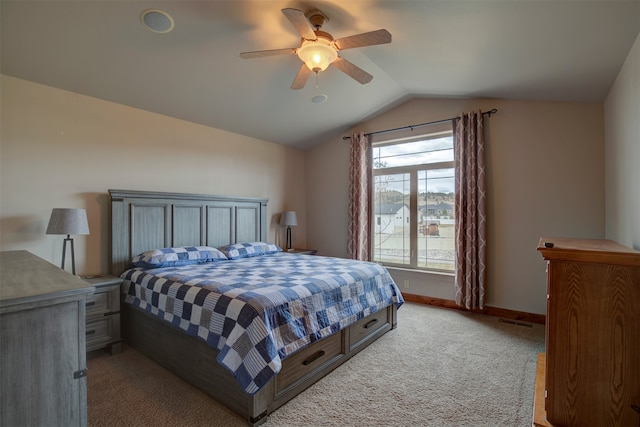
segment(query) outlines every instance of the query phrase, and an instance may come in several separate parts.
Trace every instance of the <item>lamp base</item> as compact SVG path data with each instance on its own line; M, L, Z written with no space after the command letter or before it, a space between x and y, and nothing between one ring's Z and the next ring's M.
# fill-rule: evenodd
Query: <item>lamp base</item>
M72 274L74 275L76 274L75 267L74 241L69 235L66 236L68 237L63 240L63 247L62 256L61 269L64 270L65 268L65 259L67 243L69 242L70 244L71 252Z
M289 226L287 227L286 240L286 249L287 251L291 249L291 227Z

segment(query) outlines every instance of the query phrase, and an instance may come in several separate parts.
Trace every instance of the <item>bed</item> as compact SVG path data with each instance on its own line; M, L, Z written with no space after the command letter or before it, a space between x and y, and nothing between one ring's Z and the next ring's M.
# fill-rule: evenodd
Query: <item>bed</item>
M244 417L251 426L263 423L269 414L396 326L396 311L403 301L399 290L384 268L374 264L343 259L286 253L267 241L267 199L120 190L109 190L112 210L112 273L123 277L122 334L125 342ZM165 263L165 253L177 260L175 251L188 251L189 261L180 253L182 261Z

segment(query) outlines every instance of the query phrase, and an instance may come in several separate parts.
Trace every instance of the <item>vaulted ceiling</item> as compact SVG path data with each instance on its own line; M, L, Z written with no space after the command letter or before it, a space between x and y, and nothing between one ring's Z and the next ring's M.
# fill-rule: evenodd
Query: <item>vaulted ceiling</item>
M290 1L276 0L162 1L82 0L46 1L1 0L1 74L15 77L301 149L341 136L348 128L413 97L480 97L533 100L603 101L640 30L640 1L510 0L372 0ZM321 29L338 38L385 28L392 34L392 43L342 51L338 54L374 76L372 82L362 85L332 66L310 79L302 90L289 89L301 63L294 54L241 60L240 51L299 47L301 36L282 12L282 8L320 9L329 19ZM141 23L140 14L147 9L162 9L174 19L174 30L164 34L152 32ZM314 104L312 97L326 94L326 101Z

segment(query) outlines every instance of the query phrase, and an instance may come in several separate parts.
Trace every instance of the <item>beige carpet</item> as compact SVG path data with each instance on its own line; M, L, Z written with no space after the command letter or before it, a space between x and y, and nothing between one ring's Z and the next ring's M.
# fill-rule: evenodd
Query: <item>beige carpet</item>
M537 352L544 352L544 327L540 325L524 326L502 322L496 318L410 303L406 303L398 312L398 326L362 352L269 416L266 426L531 426ZM241 418L126 345L122 353L114 356L103 353L92 354L88 362L88 418L90 426L239 426L247 425Z

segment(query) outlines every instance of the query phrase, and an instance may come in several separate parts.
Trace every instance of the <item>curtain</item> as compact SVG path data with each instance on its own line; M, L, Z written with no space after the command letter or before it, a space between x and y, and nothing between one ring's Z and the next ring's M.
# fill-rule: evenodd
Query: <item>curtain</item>
M462 114L454 119L454 156L455 178L455 235L456 243L455 300L458 305L471 309L482 309L484 302L486 267L486 193L484 147L483 116L481 111Z
M363 132L359 134L353 134L351 138L350 152L349 185L348 228L348 241L347 254L349 258L359 260L370 261L369 239L370 221L370 213L371 165L371 145L368 137Z

